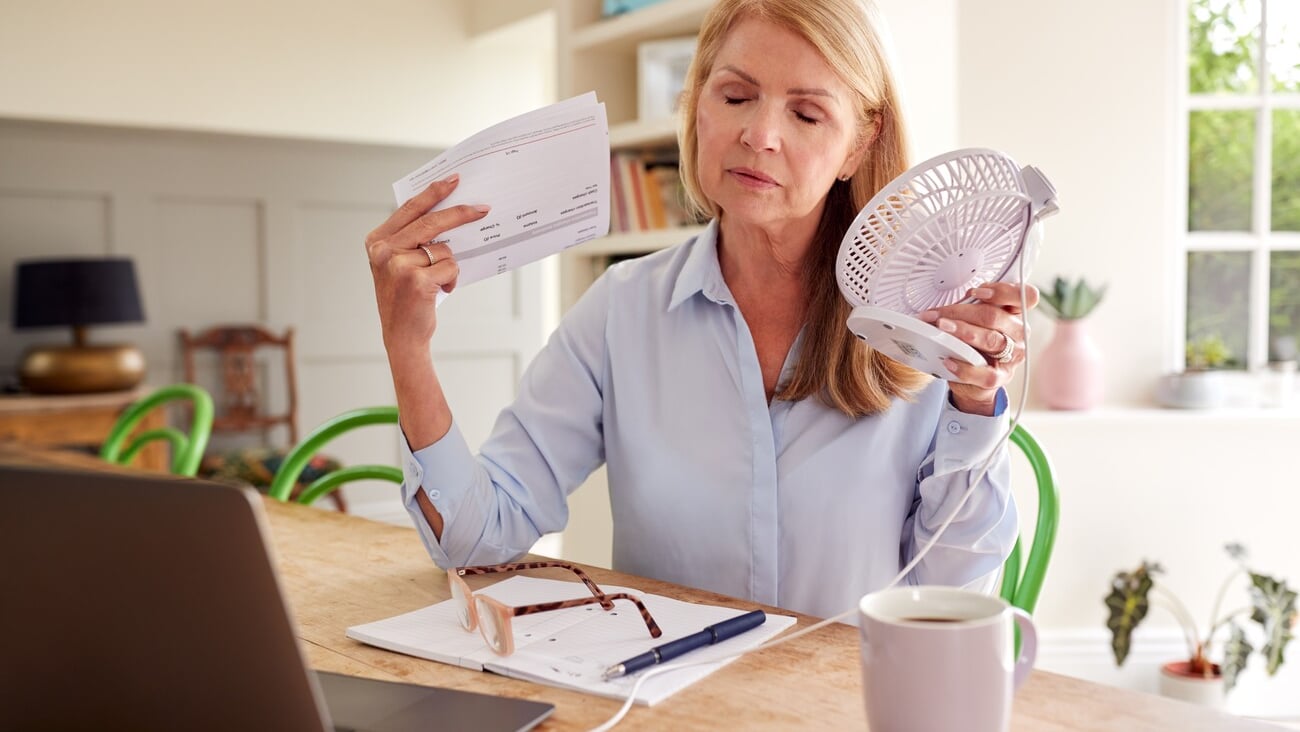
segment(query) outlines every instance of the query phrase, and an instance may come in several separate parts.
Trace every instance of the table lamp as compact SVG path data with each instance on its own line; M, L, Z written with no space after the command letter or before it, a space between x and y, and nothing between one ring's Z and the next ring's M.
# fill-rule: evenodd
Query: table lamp
M72 326L73 344L69 346L34 346L27 351L18 370L24 389L34 393L57 394L102 392L129 389L140 383L145 373L144 355L133 345L89 345L86 341L86 327L92 325L143 322L144 318L132 260L123 258L20 260L15 267L14 329Z

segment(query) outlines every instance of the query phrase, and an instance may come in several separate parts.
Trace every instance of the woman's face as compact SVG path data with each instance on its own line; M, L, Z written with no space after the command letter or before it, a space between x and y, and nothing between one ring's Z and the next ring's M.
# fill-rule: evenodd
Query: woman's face
M855 148L858 126L850 91L810 43L791 31L751 17L740 21L727 34L702 90L697 109L698 173L703 193L733 220L758 225L779 225L807 219L818 221L826 194L837 177L854 172L858 158Z

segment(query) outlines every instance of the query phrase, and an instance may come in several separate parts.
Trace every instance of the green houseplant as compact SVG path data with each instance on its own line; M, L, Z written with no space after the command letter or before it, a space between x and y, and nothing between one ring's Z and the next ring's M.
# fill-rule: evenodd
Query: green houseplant
M1222 369L1232 363L1233 354L1230 348L1219 335L1214 334L1187 340L1185 351L1186 371L1195 372Z
M1107 625L1112 634L1112 650L1117 665L1122 665L1129 654L1133 631L1145 618L1153 602L1170 610L1180 625L1186 640L1189 657L1186 662L1191 674L1206 678L1222 677L1224 691L1231 690L1255 649L1239 620L1245 616L1259 625L1264 641L1258 650L1271 677L1284 662L1284 650L1293 637L1292 630L1297 618L1296 593L1285 582L1252 570L1246 563L1246 550L1239 544L1229 544L1224 548L1237 565L1220 586L1210 618L1210 624L1201 636L1194 620L1184 604L1173 594L1156 583L1156 576L1163 571L1159 564L1144 561L1136 570L1118 572L1113 579L1105 603L1109 611ZM1249 604L1221 613L1227 592L1235 581L1243 575L1249 579ZM1227 636L1217 654L1212 650L1216 637L1226 628ZM1209 660L1213 654L1222 658L1218 664Z
M1094 288L1082 277L1075 281L1070 281L1058 276L1050 288L1040 288L1042 296L1041 300L1047 314L1057 320L1078 320L1088 316L1101 301L1107 289L1107 284Z

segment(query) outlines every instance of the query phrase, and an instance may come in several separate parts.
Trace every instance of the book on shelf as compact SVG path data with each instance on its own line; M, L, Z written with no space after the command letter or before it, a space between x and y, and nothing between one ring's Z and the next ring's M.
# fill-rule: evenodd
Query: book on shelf
M467 632L457 619L458 604L452 599L398 616L347 628L348 638L392 651L452 665L570 689L616 699L626 699L640 673L605 681L604 670L653 648L746 612L733 608L686 602L622 587L603 586L605 593L627 592L641 599L663 632L661 638L652 638L633 603L617 601L613 610L606 611L594 604L513 617L515 652L508 656L497 655L487 646L478 631ZM795 624L795 617L768 614L765 623L741 634L682 656L678 661L717 661L670 671L647 679L636 694L636 702L652 706L730 662L729 653L753 648ZM576 582L516 576L475 591L513 607L590 596L586 585Z
M675 228L700 223L688 213L677 160L674 155L618 151L611 154L611 234Z

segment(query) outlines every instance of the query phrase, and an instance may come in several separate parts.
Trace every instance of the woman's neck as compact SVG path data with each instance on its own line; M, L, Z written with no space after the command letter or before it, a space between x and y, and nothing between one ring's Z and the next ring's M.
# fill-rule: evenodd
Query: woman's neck
M766 227L729 221L725 215L719 220L718 249L719 263L724 280L734 294L759 290L775 290L783 293L802 292L804 285L804 269L816 230L817 219L789 222L779 227Z

